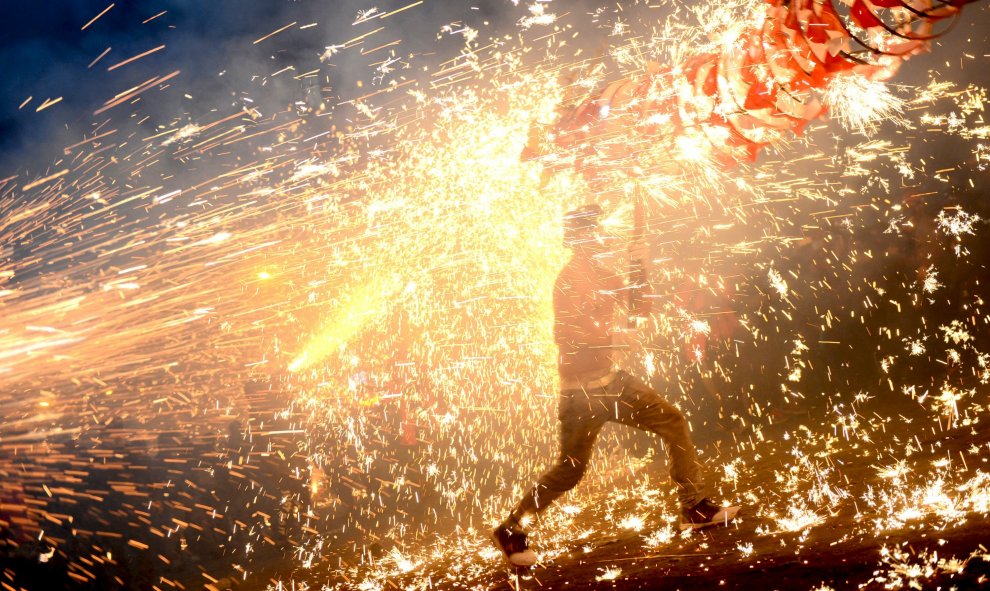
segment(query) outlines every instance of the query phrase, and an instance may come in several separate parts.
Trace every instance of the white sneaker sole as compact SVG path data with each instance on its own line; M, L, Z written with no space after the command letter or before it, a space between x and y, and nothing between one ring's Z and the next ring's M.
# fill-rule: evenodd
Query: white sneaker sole
M726 525L736 517L741 507L739 506L733 506L729 507L724 507L712 517L710 521L702 523L695 523L681 522L679 527L681 531L693 529L700 529L717 525Z
M508 563L512 566L522 568L526 568L531 567L538 562L538 557L530 548L523 552L519 552L508 554L502 546L498 539L497 535L492 534L491 538L496 546L502 553Z

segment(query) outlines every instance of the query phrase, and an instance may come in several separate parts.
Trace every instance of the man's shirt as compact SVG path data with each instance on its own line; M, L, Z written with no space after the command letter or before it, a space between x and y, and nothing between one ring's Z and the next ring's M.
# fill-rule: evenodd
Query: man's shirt
M616 273L592 259L583 257L572 257L558 276L554 288L555 340L559 348L559 372L562 380L591 379L602 376L612 370L612 335L615 307L623 288L623 281Z

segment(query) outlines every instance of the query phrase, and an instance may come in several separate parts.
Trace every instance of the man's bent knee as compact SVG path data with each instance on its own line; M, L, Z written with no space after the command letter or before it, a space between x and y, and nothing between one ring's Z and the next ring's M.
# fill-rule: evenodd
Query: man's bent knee
M541 484L550 490L562 493L570 490L578 484L584 475L586 468L586 464L582 463L573 464L569 463L559 463L552 468L541 481Z

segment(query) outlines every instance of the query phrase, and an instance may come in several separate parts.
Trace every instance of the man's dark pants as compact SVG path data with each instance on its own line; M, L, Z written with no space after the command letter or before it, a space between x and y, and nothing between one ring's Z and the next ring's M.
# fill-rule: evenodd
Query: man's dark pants
M701 469L689 432L687 422L682 413L651 388L622 370L613 374L610 382L603 386L562 390L559 401L558 415L560 422L560 452L556 462L514 508L507 523L517 523L525 516L542 512L557 498L574 487L584 475L591 457L597 436L606 422L612 421L653 433L660 437L666 448L672 481L677 486L679 502L682 508L692 507L704 497Z

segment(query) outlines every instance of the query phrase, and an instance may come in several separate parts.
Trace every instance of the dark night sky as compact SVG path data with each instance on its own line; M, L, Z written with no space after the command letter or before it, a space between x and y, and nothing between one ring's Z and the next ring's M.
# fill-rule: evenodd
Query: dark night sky
M183 91L154 97L155 105L147 107L164 120L209 107L222 107L236 91L287 103L298 98L299 84L288 74L261 84L263 78L291 64L300 73L320 66L319 56L325 46L340 43L385 24L388 28L375 39L383 44L401 37L400 53L436 51L436 35L444 24L462 20L480 29L487 19L493 26L518 17L523 8L513 6L510 0L432 0L387 20L351 26L359 11L377 7L382 13L410 4L412 0L166 0L147 1L115 0L114 7L84 31L80 28L106 8L112 0L68 0L40 1L7 0L0 24L0 164L0 178L22 167L43 168L59 155L62 147L75 142L101 118L91 115L105 100L156 75L182 70L174 84ZM366 63L353 60L359 51L339 53L329 71L335 84L350 89L361 76L367 86L372 74ZM166 49L109 72L110 66L163 44ZM251 42L295 20L298 25L257 46ZM46 99L63 97L63 101L40 112L35 111ZM89 69L88 65L110 46L110 52ZM453 52L462 39L447 42ZM315 22L319 25L303 30L298 27ZM168 12L144 24L144 21L164 11ZM22 108L18 108L30 95L34 98ZM181 97L185 92L193 96L192 100Z
M482 30L482 35L513 31L512 23L526 14L524 1L515 6L511 0L432 0L385 21L351 26L359 10L376 7L385 12L407 5L412 0L280 0L116 0L112 9L82 32L81 27L108 6L111 0L6 0L0 32L0 178L26 168L29 174L39 173L61 153L61 148L77 141L103 119L91 115L105 100L153 76L183 70L173 84L183 92L159 93L143 109L162 123L200 116L205 109L232 104L235 91L273 105L299 99L299 84L288 75L266 80L272 73L292 64L298 73L321 66L318 57L324 46L342 42L385 24L387 30L375 38L383 43L402 38L399 54L434 52L440 55L455 53L463 40L452 38L436 43L436 36L444 24L462 21ZM936 69L949 80L990 84L986 55L990 53L990 4L968 7L963 20L931 55L916 59L896 80L910 85L926 82L928 69ZM367 85L373 74L356 50L334 57L334 67L323 66L344 97L361 77ZM109 66L163 44L167 48L131 64L107 72ZM257 46L251 42L295 20L297 26ZM553 7L581 14L580 3L559 1ZM64 97L60 103L36 113L44 100ZM86 67L110 46L110 52L90 68ZM974 54L975 59L959 60L959 52ZM319 24L303 31L297 27L314 22ZM34 98L21 109L17 108L29 97ZM127 113L110 112L115 119ZM166 10L164 15L142 22Z

